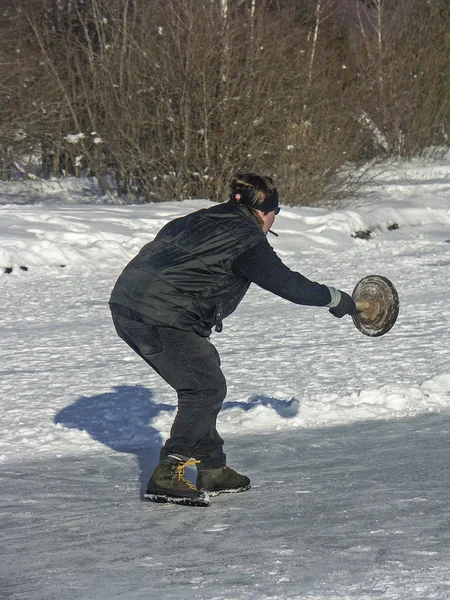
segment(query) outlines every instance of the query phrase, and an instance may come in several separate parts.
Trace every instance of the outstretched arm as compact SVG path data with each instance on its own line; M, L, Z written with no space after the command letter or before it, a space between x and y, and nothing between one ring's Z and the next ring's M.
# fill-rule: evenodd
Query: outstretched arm
M279 296L297 304L316 306L328 306L332 315L341 317L345 314L353 314L355 309L353 300L344 292L310 280L301 274L288 268L280 259L269 243L264 241L251 248L234 260L233 269L235 273L251 281L261 287Z

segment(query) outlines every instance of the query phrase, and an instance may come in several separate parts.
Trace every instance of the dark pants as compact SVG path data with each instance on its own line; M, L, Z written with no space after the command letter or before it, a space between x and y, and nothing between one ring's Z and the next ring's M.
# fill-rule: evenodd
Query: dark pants
M173 453L195 458L202 462L198 465L199 470L218 468L226 465L226 457L223 451L223 441L216 429L216 419L226 395L226 382L220 367L220 357L214 345L206 338L192 332L150 325L117 313L113 309L112 314L115 327L119 336L161 376L178 393L178 409L169 437L160 453L161 460Z

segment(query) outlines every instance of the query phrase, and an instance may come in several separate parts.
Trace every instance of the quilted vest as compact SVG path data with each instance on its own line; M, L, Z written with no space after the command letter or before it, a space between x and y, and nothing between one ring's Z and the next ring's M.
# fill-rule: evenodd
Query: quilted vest
M203 209L172 221L162 228L154 240L143 247L139 253L125 268L115 284L110 301L120 312L120 307L142 316L151 324L195 331L201 335L209 336L213 327L220 332L222 328L222 320L235 310L248 289L250 282L234 273L232 269L233 262L241 253L267 239L258 222L244 206L225 203L207 209Z

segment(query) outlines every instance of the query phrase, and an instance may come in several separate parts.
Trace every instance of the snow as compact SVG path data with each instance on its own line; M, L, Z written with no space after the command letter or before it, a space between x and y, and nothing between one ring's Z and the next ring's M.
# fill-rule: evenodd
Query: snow
M80 133L76 134L70 134L65 137L65 138L69 143L73 144L77 144L78 142L86 137L84 133Z
M448 282L450 278L450 158L389 165L344 208L283 207L272 228L280 235L269 240L285 263L314 280L351 292L360 278L372 273L386 276L396 285L400 299L400 315L393 329L380 339L359 334L350 318L334 319L326 309L296 306L253 286L235 313L225 321L223 334L213 336L228 383L228 396L218 421L231 466L252 477L252 491L213 498L207 509L154 505L140 499L174 415L176 402L173 391L115 336L107 306L111 287L124 265L168 220L212 204L205 200L119 206L87 180L12 182L0 184L0 284L3 311L0 326L0 376L2 395L0 462L2 478L0 597L12 600L76 599L291 600L447 599L450 595L449 475L450 373ZM371 231L369 240L355 236L361 231Z

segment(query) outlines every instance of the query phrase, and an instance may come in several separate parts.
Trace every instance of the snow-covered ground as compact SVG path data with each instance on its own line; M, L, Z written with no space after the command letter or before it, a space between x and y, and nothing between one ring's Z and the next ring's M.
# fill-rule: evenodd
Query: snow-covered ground
M250 475L253 485L249 493L215 498L208 509L153 505L139 497L173 419L176 403L173 391L115 336L107 306L111 286L127 261L170 219L211 204L207 201L119 206L97 195L89 182L6 184L0 186L0 283L2 310L0 329L1 434L0 438L1 498L0 598L44 600L163 599L225 600L444 599L450 598L450 484L449 449L450 402L449 295L450 265L450 156L438 162L395 165L383 172L383 182L369 184L346 209L283 207L273 228L280 236L269 240L286 264L313 279L351 292L359 279L369 274L385 275L395 284L400 296L400 315L394 328L382 338L367 338L357 331L350 318L335 319L324 309L296 306L254 287L213 340L220 352L229 390L218 427L225 440L230 465ZM370 230L369 240L355 236Z

